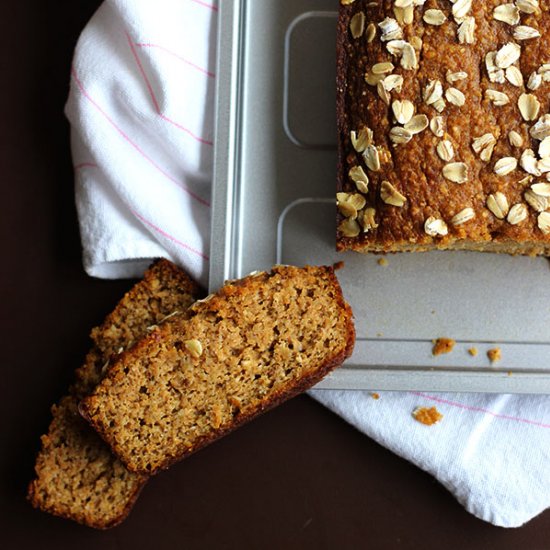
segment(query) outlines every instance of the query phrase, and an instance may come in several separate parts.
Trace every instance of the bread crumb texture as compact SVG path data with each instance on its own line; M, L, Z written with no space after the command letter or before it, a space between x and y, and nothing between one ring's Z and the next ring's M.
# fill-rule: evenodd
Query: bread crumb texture
M102 325L92 330L94 346L76 373L76 380L68 394L52 407L52 419L46 435L41 438L42 445L35 464L36 477L29 485L28 496L33 506L56 515L67 518L92 527L104 529L116 525L126 517L146 480L146 476L130 472L78 413L78 401L93 390L107 371L111 357L116 356L120 348L128 349L147 332L148 327L161 323L169 315L187 309L200 294L199 289L184 272L166 260L160 260L153 265L139 282L124 296Z
M447 338L439 338L435 340L432 350L432 355L435 356L452 352L456 343L455 339Z
M152 473L193 452L270 407L314 384L351 354L355 336L351 310L344 300L332 267L304 267L277 266L271 273L261 272L228 284L206 301L194 305L187 314L166 322L128 352L122 354L92 395L82 401L81 412L107 440L115 452L132 471ZM188 344L190 340L200 342L201 353L193 353Z
M417 408L413 411L412 415L415 420L425 425L430 426L440 421L444 416L439 412L435 406L430 408L422 407Z

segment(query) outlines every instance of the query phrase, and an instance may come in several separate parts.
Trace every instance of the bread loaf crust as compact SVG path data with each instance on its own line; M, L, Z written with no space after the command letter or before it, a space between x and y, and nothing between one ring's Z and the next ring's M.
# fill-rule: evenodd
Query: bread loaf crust
M512 4L511 15L514 24L501 21L503 8L500 0L477 2L456 2L466 7L466 16L455 18L452 3L445 0L412 3L413 23L405 24L394 0L378 2L357 0L340 4L337 36L338 214L337 249L367 252L414 251L436 249L466 249L523 254L550 254L549 202L545 186L531 187L539 183L548 184L547 162L539 153L543 136L550 135L550 56L550 4L548 0L521 2L521 7L533 13L526 13ZM372 170L362 151L352 144L352 131L358 135L363 127L372 130L372 142L380 161L380 169ZM411 136L404 131L409 115L400 111L401 121L397 120L393 106L395 101L411 101L413 116L426 115L429 126ZM489 72L486 58L491 52L504 55L503 48L519 46L520 57L505 69ZM460 163L466 170L465 180L458 183L447 178L446 165ZM417 67L404 69L402 53L395 53L404 43L413 50ZM368 178L368 188L356 182L349 170L360 166ZM383 37L382 21L393 20L397 38ZM506 199L503 217L490 201L500 192ZM469 42L459 42L467 18L474 27ZM534 105L532 120L525 120L519 105L521 101ZM429 24L435 11L445 19L442 25ZM435 133L430 127L436 117L442 117L442 128ZM364 17L363 33L354 39L350 26L359 34L361 13ZM441 112L430 102L430 82L432 99L440 95ZM493 136L488 145L475 140L488 135ZM533 152L538 169L524 156ZM528 32L540 35L529 39L523 39ZM377 77L372 68L384 72ZM380 86L374 81L383 77Z

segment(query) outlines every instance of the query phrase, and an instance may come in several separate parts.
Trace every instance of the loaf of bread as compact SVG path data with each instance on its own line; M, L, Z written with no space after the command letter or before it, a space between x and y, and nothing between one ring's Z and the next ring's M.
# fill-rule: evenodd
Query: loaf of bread
M337 109L339 152L337 196L338 213L337 248L343 250L384 252L441 249L461 249L550 256L550 0L480 0L340 0L337 48Z
M36 477L29 485L28 496L34 506L48 512L92 527L104 529L116 525L126 517L148 476L129 472L79 414L78 402L98 384L106 371L110 360L124 349L132 348L133 343L168 316L180 313L189 307L200 294L198 287L184 272L166 260L159 260L146 272L144 278L127 293L101 325L92 331L94 346L87 355L83 366L77 370L75 382L68 395L52 408L53 417L47 435L42 436L42 446L35 464Z
M332 267L304 267L277 266L270 273L260 272L227 284L216 294L196 303L184 314L166 322L130 350L121 354L92 394L81 401L80 410L131 471L151 474L190 454L268 409L313 385L351 354L355 336L351 309L345 301Z

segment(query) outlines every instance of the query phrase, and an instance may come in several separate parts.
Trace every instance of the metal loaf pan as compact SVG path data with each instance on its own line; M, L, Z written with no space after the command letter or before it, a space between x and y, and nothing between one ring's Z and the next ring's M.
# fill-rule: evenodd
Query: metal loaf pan
M222 0L220 9L218 85L210 285L215 290L227 280L279 263L300 265L345 262L339 276L346 297L354 309L358 339L353 357L320 384L318 388L525 393L550 393L550 264L549 260L470 252L436 252L387 256L388 266L378 265L379 256L335 252L335 183L336 174L335 115L335 60L336 0ZM445 336L457 340L453 353L433 357L432 340ZM498 346L503 354L500 362L491 365L485 352ZM467 351L472 348L479 350L475 357Z

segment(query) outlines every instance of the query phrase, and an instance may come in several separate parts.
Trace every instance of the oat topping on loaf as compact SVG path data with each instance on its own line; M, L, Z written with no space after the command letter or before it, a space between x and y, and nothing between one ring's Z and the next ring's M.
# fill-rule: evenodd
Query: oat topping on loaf
M351 354L355 335L350 307L345 302L333 268L277 266L270 273L260 272L225 285L219 292L196 304L186 313L168 321L128 351L121 354L93 393L82 401L80 410L130 469L138 472L153 473L186 456L273 406L313 385Z
M84 364L76 371L76 380L69 393L52 407L52 419L46 435L42 436L42 446L35 464L36 477L29 485L28 497L34 506L48 512L92 527L104 529L116 525L126 517L147 479L144 475L129 472L103 441L78 413L78 401L92 391L106 373L110 360L121 348L128 349L153 325L159 325L175 312L185 310L200 294L199 288L184 272L166 260L160 260L147 270L144 277L120 301L114 310L99 327L92 330L93 348L87 355Z
M338 28L337 111L339 138L339 162L337 196L338 216L337 246L339 250L352 249L360 252L441 249L466 249L550 255L550 199L539 191L550 179L550 0L483 1L463 0L341 0Z

